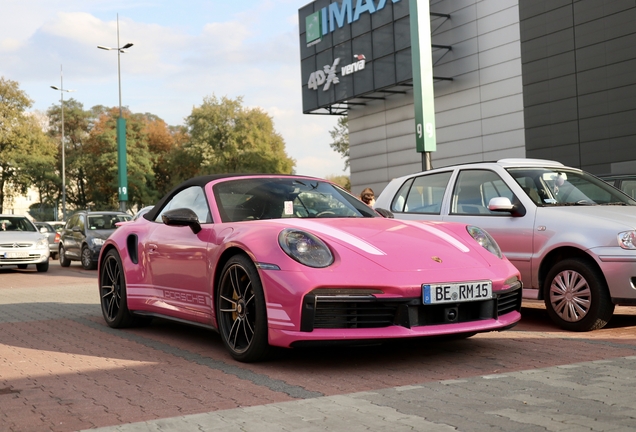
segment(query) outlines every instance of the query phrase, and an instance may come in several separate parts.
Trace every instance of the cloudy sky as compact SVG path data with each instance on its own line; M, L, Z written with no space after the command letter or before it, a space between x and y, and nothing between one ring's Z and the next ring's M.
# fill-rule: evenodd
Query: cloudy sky
M129 42L135 45L121 56L122 105L134 112L155 114L171 125L182 125L194 106L201 104L205 96L243 97L245 106L263 108L273 119L276 130L285 138L287 154L295 159L297 173L322 177L345 174L343 159L328 146L331 141L329 132L336 124L337 116L302 115L298 28L298 9L308 4L310 0L53 0L2 0L0 19L0 76L17 82L34 102L33 109L42 111L59 102L61 92L50 89L51 85L60 86L60 70L62 66L64 88L76 91L64 95L77 99L87 109L95 105L118 106L117 52L97 49L98 45L117 47L117 15L119 19L120 47Z

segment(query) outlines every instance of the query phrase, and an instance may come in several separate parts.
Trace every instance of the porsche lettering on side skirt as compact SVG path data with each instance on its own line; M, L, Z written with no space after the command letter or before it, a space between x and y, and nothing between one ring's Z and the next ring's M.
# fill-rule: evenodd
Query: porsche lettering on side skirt
M205 305L205 297L202 295L195 295L166 290L164 290L164 297L169 299L182 301L188 303Z

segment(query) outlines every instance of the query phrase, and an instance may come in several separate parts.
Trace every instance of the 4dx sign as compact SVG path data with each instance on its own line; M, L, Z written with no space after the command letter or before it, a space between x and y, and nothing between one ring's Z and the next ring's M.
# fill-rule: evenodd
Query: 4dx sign
M322 70L318 70L311 73L307 84L309 89L314 90L318 90L318 86L324 86L322 91L326 91L330 88L331 84L338 84L340 80L337 74L340 61L340 58L336 58L331 66L325 65ZM365 69L366 59L365 55L361 54L354 55L355 62L342 67L340 73L342 77Z

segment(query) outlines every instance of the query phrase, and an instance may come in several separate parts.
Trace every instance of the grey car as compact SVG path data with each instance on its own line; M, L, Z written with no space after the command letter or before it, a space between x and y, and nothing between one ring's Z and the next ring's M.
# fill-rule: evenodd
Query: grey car
M57 257L58 250L60 238L60 234L55 229L52 225L46 222L34 222L39 231L47 236L48 238L50 253L50 257L55 260Z
M97 263L101 248L108 237L115 231L118 223L130 221L133 217L126 213L114 211L81 211L74 213L60 233L59 260L61 267L69 267L72 261L79 261L84 269L92 270L97 268Z
M376 201L376 208L390 209L397 219L453 221L472 224L483 228L494 237L507 257L521 271L524 298L542 299L552 320L564 329L575 331L585 331L603 328L612 316L616 305L636 305L636 201L600 179L579 169L567 167L555 161L524 159L505 159L497 162L466 164L432 170L395 179L384 189Z

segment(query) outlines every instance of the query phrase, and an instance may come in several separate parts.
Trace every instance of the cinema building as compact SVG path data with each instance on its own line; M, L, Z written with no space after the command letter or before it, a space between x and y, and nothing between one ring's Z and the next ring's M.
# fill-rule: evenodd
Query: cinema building
M417 134L423 132L415 122L419 91L414 95L414 59L410 10L428 6L433 94L427 104L433 111L435 150L429 153L432 168L459 163L485 161L516 157L552 159L599 174L636 173L636 5L632 0L431 0L425 6L422 0L318 0L299 9L303 113L319 115L347 115L349 120L350 164L352 191L356 193L370 185L378 194L392 178L420 171L425 167L423 153L416 148Z

